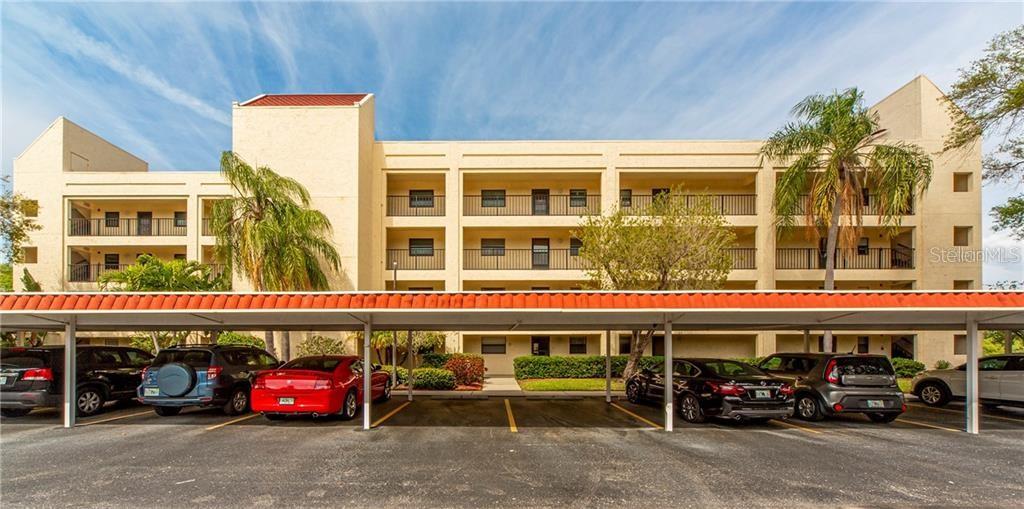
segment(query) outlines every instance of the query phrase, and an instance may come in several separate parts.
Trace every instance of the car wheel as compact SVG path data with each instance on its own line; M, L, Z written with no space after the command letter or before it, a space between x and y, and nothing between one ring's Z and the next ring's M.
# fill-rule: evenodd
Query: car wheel
M933 382L926 382L919 387L917 393L918 398L928 406L937 407L945 406L950 400L950 395L948 389L939 383Z
M224 413L228 415L239 415L246 412L249 406L249 392L244 388L236 388L232 393L229 399L225 404L223 408Z
M391 393L392 391L390 379L385 382L385 385L381 396L374 401L379 403L388 402L391 398Z
M102 409L105 400L102 392L94 387L83 387L78 390L76 394L76 401L77 415L84 417L94 415Z
M282 414L276 414L268 413L262 415L267 419L272 421L276 421L284 419L285 416Z
M643 402L643 396L641 387L639 383L635 381L632 381L627 384L626 391L627 400L632 403L638 404Z
M800 396L796 402L796 415L803 420L812 421L818 421L822 420L824 416L819 403L815 397L808 394Z
M156 414L163 417L172 416L178 415L181 411L182 407L156 406L153 409Z
M896 413L869 413L865 415L867 415L870 420L876 423L890 423L894 421L898 418L900 414Z
M356 416L358 409L358 404L355 390L350 390L345 396L339 416L344 420L351 420Z
M679 402L679 414L686 422L697 424L705 422L705 416L698 400L693 394L685 394Z
M0 410L0 416L11 418L12 417L21 417L27 415L32 409L18 408L5 408Z

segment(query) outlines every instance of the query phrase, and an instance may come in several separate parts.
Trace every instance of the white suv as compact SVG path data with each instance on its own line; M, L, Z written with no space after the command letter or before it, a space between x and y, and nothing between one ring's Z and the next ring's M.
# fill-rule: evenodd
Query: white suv
M983 405L988 406L1008 405L1019 406L1024 405L1024 354L1009 354L996 356L985 357L979 360L979 396ZM912 379L912 392L928 406L942 407L952 400L964 400L966 391L966 364L954 369L924 371Z

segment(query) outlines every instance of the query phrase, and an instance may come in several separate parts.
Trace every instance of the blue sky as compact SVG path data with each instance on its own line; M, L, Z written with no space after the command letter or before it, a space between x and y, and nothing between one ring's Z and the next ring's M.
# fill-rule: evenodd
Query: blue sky
M215 170L219 152L230 147L230 102L274 92L375 92L378 139L751 139L763 137L787 119L789 108L804 95L856 85L873 103L922 72L946 89L993 35L1024 21L1021 3L774 3L451 3L380 4L286 3L2 4L2 169L9 174L12 159L57 116L64 115L150 162L151 169ZM1024 268L1020 264L986 265L986 281L1024 278ZM985 188L985 207L1002 202L1012 189ZM1007 236L991 232L986 223L986 247L1016 245Z

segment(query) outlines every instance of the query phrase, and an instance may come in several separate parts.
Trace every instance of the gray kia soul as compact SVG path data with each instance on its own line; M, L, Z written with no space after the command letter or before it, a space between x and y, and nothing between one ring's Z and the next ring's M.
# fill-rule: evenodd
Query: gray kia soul
M863 413L875 422L892 422L906 410L904 396L898 385L894 370L888 358L881 355L865 355L826 353L778 353L766 357L757 366L774 375L792 380L795 388L795 416L811 421L842 413Z

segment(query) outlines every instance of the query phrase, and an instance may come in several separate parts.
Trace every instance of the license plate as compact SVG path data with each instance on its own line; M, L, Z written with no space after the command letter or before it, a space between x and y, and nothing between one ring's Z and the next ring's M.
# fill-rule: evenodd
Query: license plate
M295 402L294 398L287 398L281 397L283 398L278 398L278 403L281 405L294 405L294 401Z
M771 397L770 391L768 390L756 390L755 393L755 398L760 399L766 399Z
M160 391L158 387L146 387L148 388L144 388L144 396L147 397L154 397L159 396L160 392Z
M884 401L880 400L867 400L867 407L870 408L885 408Z
M7 377L0 377L0 385L6 385L7 383Z

